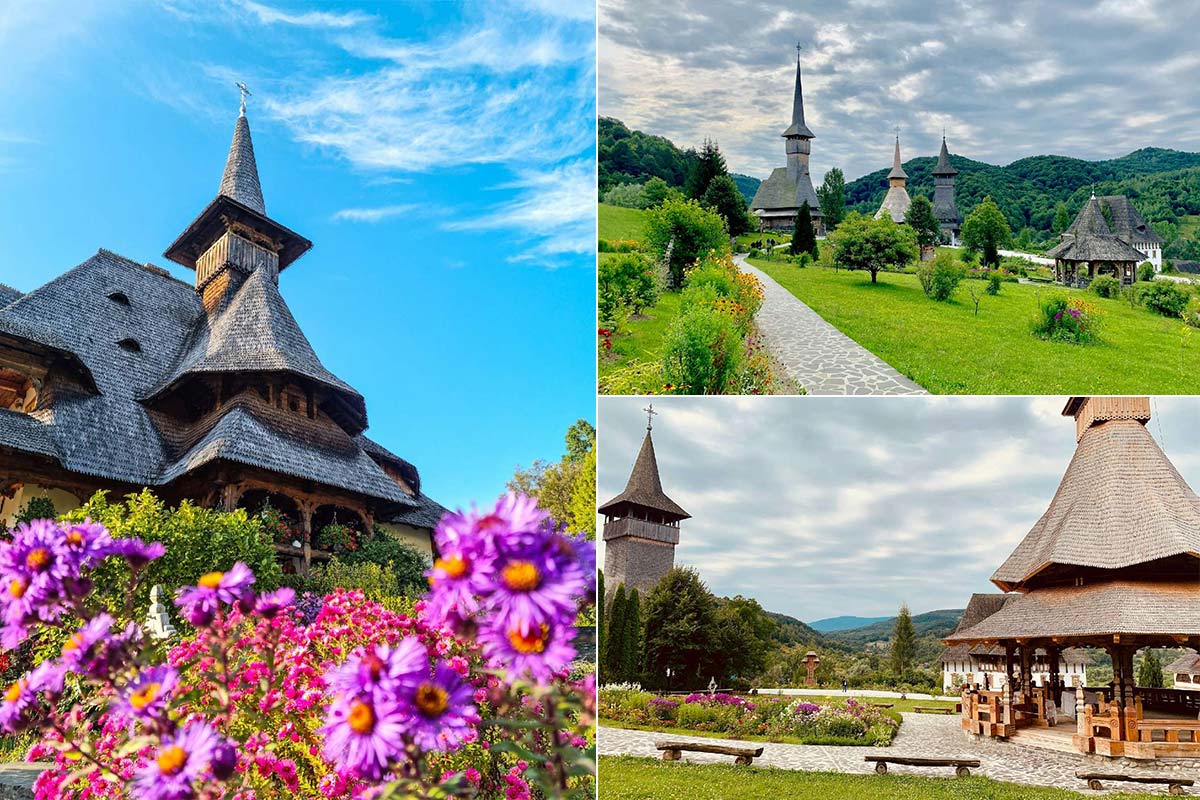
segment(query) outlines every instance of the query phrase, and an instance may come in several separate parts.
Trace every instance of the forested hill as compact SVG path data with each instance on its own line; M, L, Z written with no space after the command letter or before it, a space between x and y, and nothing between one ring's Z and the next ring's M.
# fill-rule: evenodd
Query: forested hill
M599 168L599 190L601 195L616 183L643 183L651 177L659 177L670 186L683 187L689 173L698 159L695 148L681 149L664 137L652 135L630 129L623 123L613 118L601 117L598 122ZM748 204L760 183L759 179L739 174L731 175Z
M824 644L824 639L821 634L796 618L779 613L767 612L768 616L776 623L776 629L773 638L782 644L794 644L815 645Z
M1089 196L1094 182L1097 195L1122 194L1130 197L1148 222L1178 225L1180 216L1200 214L1200 154L1157 148L1144 148L1119 158L1095 162L1063 156L1037 156L1021 159L1002 167L952 155L951 162L959 172L956 182L956 198L960 212L966 215L986 196L991 196L1005 213L1015 231L1028 227L1043 232L1052 228L1057 203L1064 202L1072 219ZM886 167L847 183L847 206L865 213L875 213L887 190ZM924 194L932 199L935 156L914 158L902 164L909 176L907 186L910 195Z
M829 641L848 645L857 650L873 642L887 642L892 636L895 625L895 616L860 628L828 632L823 636ZM913 616L912 620L918 636L931 635L939 639L950 633L957 624L963 613L963 609L933 611Z

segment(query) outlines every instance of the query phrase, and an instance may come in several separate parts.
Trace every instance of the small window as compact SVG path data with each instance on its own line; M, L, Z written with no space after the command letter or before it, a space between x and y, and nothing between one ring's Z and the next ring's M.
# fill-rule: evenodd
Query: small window
M289 394L287 400L289 410L294 413L298 413L300 408L300 400L295 394Z
M131 303L127 295L119 291L114 291L107 295L109 299L119 304L127 307L131 305Z
M135 339L127 338L118 342L118 346L124 350L131 353L140 353L142 349L139 343Z

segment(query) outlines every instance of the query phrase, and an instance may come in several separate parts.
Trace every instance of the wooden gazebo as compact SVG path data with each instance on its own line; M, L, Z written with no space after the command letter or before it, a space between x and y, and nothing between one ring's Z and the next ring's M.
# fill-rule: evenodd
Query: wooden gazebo
M1144 647L1200 647L1200 501L1143 426L1150 418L1149 398L1071 398L1063 413L1076 419L1078 447L1050 506L992 578L993 584L1014 595L998 610L972 626L958 629L945 640L947 645L991 646L1003 649L1005 685L989 690L976 684L962 688L962 728L974 735L1007 738L1028 727L1048 728L1069 737L1078 752L1143 759L1200 757L1200 692L1135 687L1133 663L1135 652ZM1104 648L1112 658L1114 679L1107 687L1061 686L1057 661L1066 647ZM1033 655L1041 649L1049 663L1049 680L1040 685L1031 678Z

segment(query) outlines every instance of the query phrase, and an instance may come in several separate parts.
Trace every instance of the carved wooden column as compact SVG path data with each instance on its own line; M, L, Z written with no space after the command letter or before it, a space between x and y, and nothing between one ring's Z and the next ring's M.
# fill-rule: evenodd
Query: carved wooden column
M312 517L315 511L315 507L312 501L298 501L298 510L303 537L303 556L302 573L306 578L310 572L312 557Z

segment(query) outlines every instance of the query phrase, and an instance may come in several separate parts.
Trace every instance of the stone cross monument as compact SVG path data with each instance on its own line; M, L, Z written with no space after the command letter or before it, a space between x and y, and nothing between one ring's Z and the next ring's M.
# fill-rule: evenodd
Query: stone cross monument
M817 684L815 672L821 660L815 651L809 651L804 658L804 662L807 673L805 683L806 687L815 687Z

